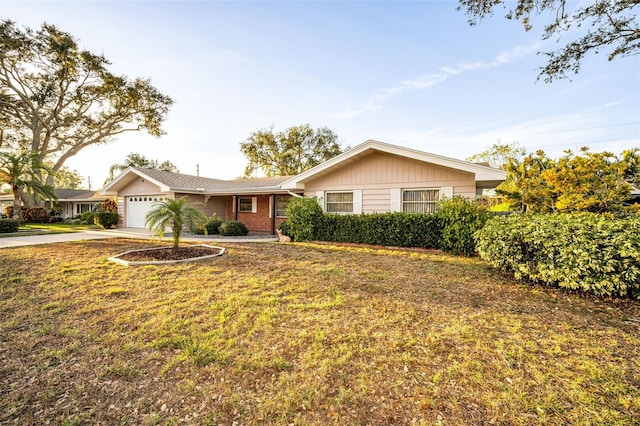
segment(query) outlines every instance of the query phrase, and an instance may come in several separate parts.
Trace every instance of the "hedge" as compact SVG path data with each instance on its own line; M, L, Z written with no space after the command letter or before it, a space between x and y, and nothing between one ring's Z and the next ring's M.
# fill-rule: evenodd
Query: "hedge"
M11 219L0 219L0 233L11 233L16 232L18 231L19 223L17 220Z
M527 279L548 285L588 292L598 295L630 297L640 300L640 218L636 216L627 218L614 218L609 215L583 214L528 215L492 218L476 235L477 249L481 257L495 267L514 274L517 279Z
M315 239L324 241L353 243L403 247L415 247L436 249L440 248L440 242L442 234L441 219L435 215L431 214L405 213L383 213L379 214L346 215L328 214L321 216L315 225Z

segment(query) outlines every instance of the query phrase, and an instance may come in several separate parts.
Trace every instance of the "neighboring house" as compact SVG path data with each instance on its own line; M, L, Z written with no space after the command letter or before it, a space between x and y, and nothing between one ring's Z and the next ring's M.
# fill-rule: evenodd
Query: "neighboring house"
M54 202L54 207L58 208L61 212L61 217L64 219L80 216L83 212L92 210L93 206L97 203L100 203L110 198L102 195L98 192L91 190L67 189L54 189L58 200Z
M91 190L65 189L54 189L58 200L53 202L53 206L61 211L61 217L64 219L75 217L86 211L90 211L95 203L100 203L110 198L102 195L98 192ZM0 196L0 211L3 211L4 207L8 205L13 205L14 198L13 194L4 194Z
M117 196L122 225L126 227L144 227L144 218L154 201L166 198L176 199L185 195L193 202L200 203L201 209L207 215L215 213L224 220L241 220L253 232L274 233L278 224L286 219L286 207L292 196L317 196L325 212L347 214L402 211L427 213L434 211L436 203L441 197L461 196L472 199L481 195L483 190L494 188L507 177L504 171L481 165L370 140L296 176L252 179L221 180L132 167L126 170L103 189L101 194Z

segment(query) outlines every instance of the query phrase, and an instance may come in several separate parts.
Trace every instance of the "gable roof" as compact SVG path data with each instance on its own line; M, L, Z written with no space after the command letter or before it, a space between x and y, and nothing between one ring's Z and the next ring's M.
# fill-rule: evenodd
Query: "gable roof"
M462 171L474 174L477 187L492 187L506 179L506 172L502 170L493 168L487 166L402 147L373 140L369 140L327 161L283 182L282 187L286 189L304 189L305 183L335 171L376 152L382 152Z
M151 169L134 167L130 167L103 188L101 194L115 194L137 178L141 177L156 185L164 192L203 193L225 195L229 194L269 192L278 191L282 182L291 178L291 176L259 178L252 178L229 180L222 180Z

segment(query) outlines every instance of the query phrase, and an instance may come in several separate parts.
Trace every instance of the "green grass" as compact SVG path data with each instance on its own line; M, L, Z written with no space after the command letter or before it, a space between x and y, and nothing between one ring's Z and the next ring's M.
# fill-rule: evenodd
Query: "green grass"
M227 254L212 260L169 266L124 267L107 261L107 257L129 249L148 247L159 243L120 239L90 241L0 250L0 424L146 424L275 424L279 425L412 424L637 424L640 417L640 303L626 300L606 300L517 283L487 268L477 259L452 257L428 252L344 247L310 244L226 244Z

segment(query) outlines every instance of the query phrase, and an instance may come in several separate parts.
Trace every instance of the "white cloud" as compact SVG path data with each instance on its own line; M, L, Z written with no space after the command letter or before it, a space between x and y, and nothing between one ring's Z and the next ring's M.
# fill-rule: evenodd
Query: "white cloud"
M453 66L442 66L439 73L427 74L412 80L406 80L399 85L393 87L380 90L369 97L366 102L357 107L346 109L342 112L334 115L335 118L342 119L352 118L370 111L379 110L383 108L383 104L399 94L411 90L421 90L429 88L444 81L451 76L480 69L489 69L498 67L502 65L515 62L539 50L543 43L539 41L530 45L524 46L517 46L508 51L501 52L490 61L480 61L472 63L464 63Z

